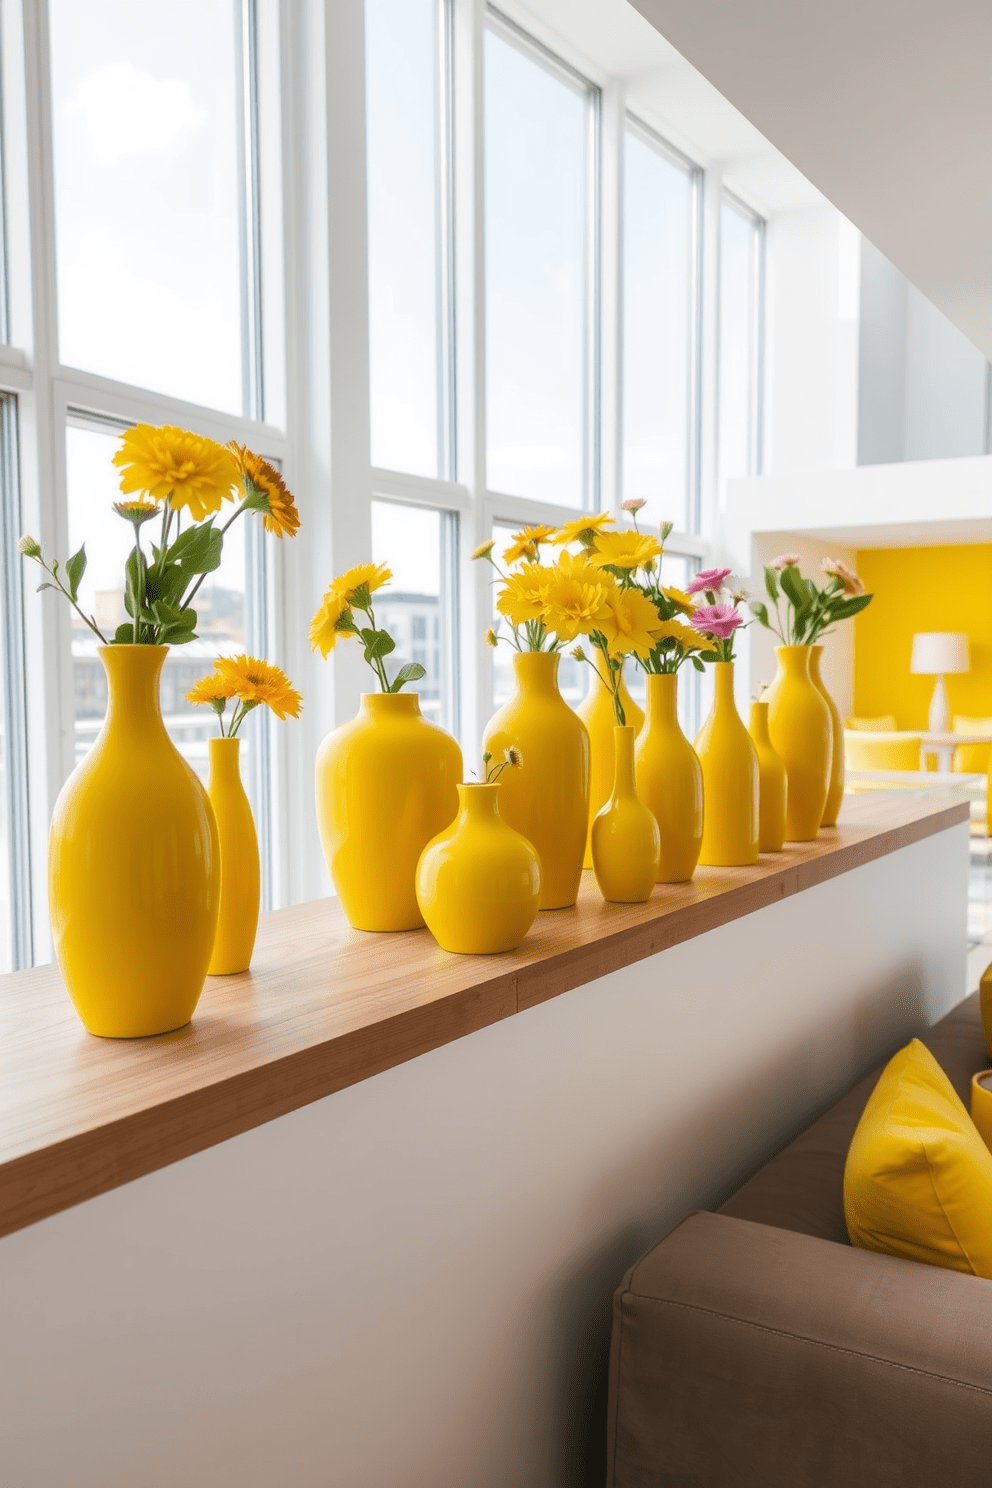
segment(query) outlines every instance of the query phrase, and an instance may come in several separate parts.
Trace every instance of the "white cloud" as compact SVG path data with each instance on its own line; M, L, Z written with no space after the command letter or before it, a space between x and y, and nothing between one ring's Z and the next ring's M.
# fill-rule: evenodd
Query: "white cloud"
M197 131L206 120L206 113L194 103L187 80L156 78L125 62L103 67L91 73L81 81L65 105L67 117L81 121L96 159L102 165L111 166L128 157L165 152Z

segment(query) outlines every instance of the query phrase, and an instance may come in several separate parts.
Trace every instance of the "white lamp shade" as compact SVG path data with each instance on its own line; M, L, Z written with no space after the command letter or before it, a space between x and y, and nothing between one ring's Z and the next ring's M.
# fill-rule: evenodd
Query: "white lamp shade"
M917 633L913 639L911 670L913 674L936 675L948 675L966 673L970 670L969 645L967 634L937 632L933 633Z

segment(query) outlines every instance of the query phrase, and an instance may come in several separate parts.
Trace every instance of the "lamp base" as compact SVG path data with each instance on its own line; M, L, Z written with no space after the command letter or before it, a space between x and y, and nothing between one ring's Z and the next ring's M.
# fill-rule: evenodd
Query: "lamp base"
M948 699L943 675L937 675L929 710L928 727L930 732L949 732L951 723Z

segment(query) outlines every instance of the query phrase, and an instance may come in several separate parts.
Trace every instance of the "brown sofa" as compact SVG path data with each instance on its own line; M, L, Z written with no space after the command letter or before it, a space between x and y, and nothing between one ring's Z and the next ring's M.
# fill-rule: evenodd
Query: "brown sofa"
M877 1076L876 1071L748 1181L717 1213L692 1213L630 1268L615 1296L610 1374L608 1488L686 1488L690 1485L752 1485L771 1488L984 1488L992 1484L992 1281L855 1249L848 1242L842 1206L842 1175L848 1144ZM976 993L937 1024L924 1039L967 1105L971 1074L988 1063Z

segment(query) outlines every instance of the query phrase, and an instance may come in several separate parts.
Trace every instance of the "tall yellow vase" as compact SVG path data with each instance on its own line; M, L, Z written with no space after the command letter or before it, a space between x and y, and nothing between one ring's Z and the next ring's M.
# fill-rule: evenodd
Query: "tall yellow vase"
M649 898L657 880L660 845L658 824L652 811L639 799L635 785L634 762L635 731L632 726L616 726L614 732L615 779L611 798L596 816L592 828L592 851L595 876L606 901L623 903L642 902Z
M138 1037L168 1032L189 1022L201 993L214 942L220 890L220 859L217 827L205 789L166 733L159 706L159 678L168 647L117 645L98 648L108 678L109 700L104 726L89 753L70 775L56 802L49 839L49 902L55 953L78 1016L91 1033L109 1037Z
M515 690L509 701L493 716L485 732L483 747L498 762L509 745L517 745L523 757L523 768L507 770L500 781L500 811L503 818L535 847L541 863L542 883L541 909L567 908L576 902L583 864L588 824L590 756L589 734L584 723L562 698L557 685L559 654L544 652L520 652L513 655Z
M614 753L614 732L617 722L612 694L597 669L587 694L576 710L589 731L590 747L589 832L587 839L584 867L592 868L591 841L592 824L601 807L609 800L613 788L615 764ZM631 697L627 688L626 679L621 678L620 696L627 724L633 726L636 737L646 719L644 713Z
M677 714L677 673L646 676L647 717L645 726L638 735L635 748L635 775L638 794L657 819L660 835L660 854L657 881L667 883L686 882L691 879L698 861L702 843L704 814L703 773L696 754L680 727Z
M826 702L831 715L832 741L830 779L826 802L820 826L836 826L844 795L845 775L844 722L837 706L822 680L820 668L823 649L823 645L812 645L810 649L809 669L811 680Z
M780 852L784 846L787 791L787 778L784 764L772 747L768 732L768 702L756 701L751 704L749 732L757 753L759 768L759 852Z
M769 733L772 746L785 765L788 780L785 840L792 841L813 841L817 836L826 805L831 776L832 730L830 710L811 680L809 666L811 647L803 645L777 646L778 671L767 693Z
M734 662L716 662L715 667L715 696L711 712L696 738L694 747L702 769L704 797L704 822L699 863L708 866L745 866L757 863L759 834L759 771L757 753L737 710L734 694Z
M239 738L214 737L209 740L210 769L208 791L217 824L221 861L220 907L213 950L208 970L211 975L233 974L248 970L256 935L260 898L260 862L254 819L241 779Z

